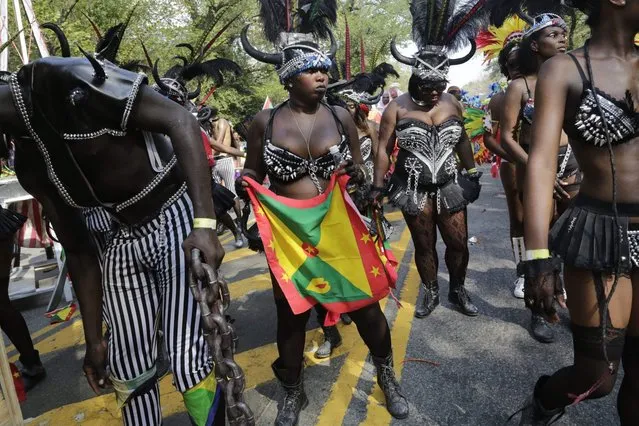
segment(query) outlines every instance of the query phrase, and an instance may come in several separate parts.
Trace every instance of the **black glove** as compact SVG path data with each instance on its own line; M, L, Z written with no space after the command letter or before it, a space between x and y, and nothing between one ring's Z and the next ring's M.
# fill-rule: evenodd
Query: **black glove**
M518 268L518 274L523 274L525 278L524 291L524 298L526 306L534 313L543 315L549 322L557 322L559 319L554 303L556 299L565 308L565 302L563 290L563 283L560 275L561 269L561 260L556 257L552 258L540 259L521 262Z
M463 197L470 203L472 203L478 199L481 191L481 184L478 182L483 174L483 172L476 171L472 173L460 174L458 177L458 184L462 187L463 193Z

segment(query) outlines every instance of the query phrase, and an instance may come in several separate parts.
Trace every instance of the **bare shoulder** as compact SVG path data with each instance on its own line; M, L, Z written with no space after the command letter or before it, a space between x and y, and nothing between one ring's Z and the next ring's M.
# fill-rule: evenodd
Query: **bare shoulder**
M568 54L559 54L544 62L539 71L538 81L543 81L543 79L549 79L558 84L562 82L568 82L572 80L579 74L574 60ZM582 51L574 51L570 53L575 56L579 62L582 57Z
M264 128L265 128L270 118L271 114L273 110L271 109L265 109L267 110L262 110L255 115L251 124L251 127Z
M456 112L460 117L463 113L464 107L462 104L457 98L450 94L443 92L441 96L440 104L446 106L446 109L450 110L450 113Z
M333 109L338 118L342 121L351 119L351 116L349 112L344 108L340 106L332 106Z

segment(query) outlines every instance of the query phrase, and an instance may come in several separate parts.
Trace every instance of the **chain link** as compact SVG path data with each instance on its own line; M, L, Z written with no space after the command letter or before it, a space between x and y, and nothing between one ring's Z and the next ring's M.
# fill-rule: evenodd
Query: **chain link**
M201 262L200 250L194 249L192 253L190 281L190 286L192 293L200 308L202 317L201 322L204 337L210 349L215 366L215 375L218 383L222 389L226 403L227 416L230 426L255 426L255 420L252 412L244 400L243 392L245 388L245 377L242 369L234 360L234 355L238 339L233 328L226 318L225 313L230 304L230 295L227 282L220 273L207 264Z

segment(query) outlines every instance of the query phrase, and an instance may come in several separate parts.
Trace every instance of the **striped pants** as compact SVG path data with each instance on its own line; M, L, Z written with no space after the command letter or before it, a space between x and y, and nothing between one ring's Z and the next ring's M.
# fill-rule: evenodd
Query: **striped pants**
M236 196L237 196L235 189L235 163L233 157L228 156L217 160L213 168L212 175L216 183L222 184Z
M193 213L192 203L185 191L168 203L159 216L147 223L133 226L117 225L104 253L103 291L104 295L104 315L111 332L108 344L108 364L113 378L120 381L128 381L138 378L154 367L157 355L156 331L158 326L162 327L174 377L174 386L183 393L196 385L208 376L213 369L207 346L200 330L200 311L189 289L188 268L181 245L190 232ZM157 383L147 391L131 399L122 410L125 425L160 425L162 421L159 398L159 387ZM163 320L161 326L156 319L161 309Z

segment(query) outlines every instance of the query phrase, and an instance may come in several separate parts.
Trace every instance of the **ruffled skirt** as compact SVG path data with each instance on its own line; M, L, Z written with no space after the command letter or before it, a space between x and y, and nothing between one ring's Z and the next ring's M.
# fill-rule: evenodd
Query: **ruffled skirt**
M628 274L633 267L639 266L639 230L629 229L629 217L639 216L639 205L617 204L619 215L619 232L615 231L614 216L611 203L598 200L580 194L575 200L574 205L565 212L557 221L552 228L550 234L550 247L553 252L561 257L565 263L574 267L610 274L614 272L618 261L621 262L621 274Z

